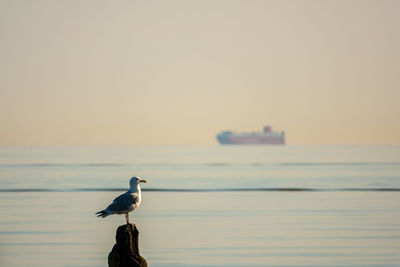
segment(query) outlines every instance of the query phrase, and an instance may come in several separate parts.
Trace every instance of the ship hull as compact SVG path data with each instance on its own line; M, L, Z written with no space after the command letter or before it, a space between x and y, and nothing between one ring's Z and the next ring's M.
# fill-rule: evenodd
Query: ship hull
M217 139L220 144L225 145L283 145L285 144L285 140L284 136L251 136L229 135L217 135Z

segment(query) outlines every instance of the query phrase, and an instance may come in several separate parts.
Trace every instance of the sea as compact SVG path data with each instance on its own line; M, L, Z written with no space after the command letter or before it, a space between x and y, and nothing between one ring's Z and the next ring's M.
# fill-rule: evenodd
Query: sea
M125 224L125 217L121 214L98 219L94 213L104 208L117 196L127 190L130 177L135 176L147 179L148 183L142 185L142 202L140 207L129 215L139 230L140 254L147 260L148 266L288 266L296 267L315 266L400 266L400 146L311 145L257 146L179 145L148 145L144 146L60 147L0 147L0 266L108 266L107 257L115 242L115 233L118 226Z

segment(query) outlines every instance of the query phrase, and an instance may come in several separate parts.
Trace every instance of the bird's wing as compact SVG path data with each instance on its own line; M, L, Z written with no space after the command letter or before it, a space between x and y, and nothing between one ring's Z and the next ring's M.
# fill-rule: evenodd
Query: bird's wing
M107 210L116 211L121 210L125 210L129 209L130 206L135 204L136 202L137 201L135 196L128 192L127 192L123 194L114 199L112 203L107 207Z

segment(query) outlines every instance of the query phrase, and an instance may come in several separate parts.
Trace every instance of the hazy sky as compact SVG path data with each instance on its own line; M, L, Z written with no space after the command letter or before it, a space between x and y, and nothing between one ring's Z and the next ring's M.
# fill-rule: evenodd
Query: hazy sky
M400 1L338 1L281 1L221 1L217 0L181 1L53 1L0 1L0 145L205 144L215 144L215 134L222 130L248 131L259 130L267 123L279 130L285 130L288 144L400 144Z

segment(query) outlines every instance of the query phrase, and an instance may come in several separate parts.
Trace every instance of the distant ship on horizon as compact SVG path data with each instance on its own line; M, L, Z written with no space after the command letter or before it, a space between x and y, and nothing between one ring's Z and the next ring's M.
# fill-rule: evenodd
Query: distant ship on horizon
M272 131L272 127L267 125L268 126L264 126L263 132L237 133L230 131L223 131L216 135L218 142L223 145L231 144L246 145L285 145L285 131L280 132Z

